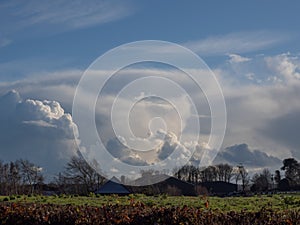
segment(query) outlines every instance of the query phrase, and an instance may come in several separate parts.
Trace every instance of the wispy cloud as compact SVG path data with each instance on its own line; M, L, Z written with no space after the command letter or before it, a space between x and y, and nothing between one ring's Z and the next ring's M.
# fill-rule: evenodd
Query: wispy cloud
M240 55L236 54L229 54L228 56L230 57L229 62L232 63L241 63L246 62L251 60L251 58L244 57Z
M1 82L10 81L16 81L23 78L31 76L32 78L36 73L36 75L40 75L41 74L59 70L61 68L68 68L68 64L70 63L70 60L66 58L58 60L54 58L48 58L28 57L24 59L18 59L7 61L0 62L0 69L1 73L0 78L0 84ZM1 39L0 42L1 44Z
M201 40L186 42L184 45L194 51L201 55L224 55L234 53L240 53L253 52L259 50L265 49L280 43L288 39L287 35L272 32L262 31L258 31L256 32L241 32L209 37Z
M13 41L9 40L11 39L3 38L0 36L0 48L3 47L4 47L8 45Z
M0 5L0 17L2 21L0 25L11 32L37 25L52 25L61 27L67 30L82 28L101 24L117 20L129 15L133 12L133 8L130 4L115 0L111 1L104 0L100 1L93 0L89 1L76 0L72 1L61 0L55 1L43 1L35 0L21 1L13 0Z

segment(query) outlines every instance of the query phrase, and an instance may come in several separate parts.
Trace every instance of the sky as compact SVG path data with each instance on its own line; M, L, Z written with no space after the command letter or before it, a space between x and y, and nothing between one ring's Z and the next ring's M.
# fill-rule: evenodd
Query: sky
M0 143L0 159L5 161L27 158L43 167L47 174L53 175L63 168L64 163L76 152L73 133L76 122L72 117L72 105L76 87L83 73L95 59L111 49L125 43L143 40L161 40L177 43L191 50L203 59L216 76L224 94L227 113L227 126L224 141L215 162L227 162L234 165L242 163L254 170L269 166L272 170L280 168L282 159L289 157L300 159L300 143L299 139L300 119L300 44L299 13L300 5L299 1L225 1L122 1L79 1L46 1L30 0L22 2L15 0L1 0L0 5L0 105L1 112ZM141 66L132 66L117 74L110 84L105 87L103 98L97 103L96 116L97 128L111 154L124 161L139 165L153 163L155 156L137 154L121 145L122 140L118 140L112 133L108 112L114 98L124 85L130 83L135 77L161 73L177 82L193 95L204 128L202 142L196 141L197 147L202 149L211 125L206 116L209 112L209 108L202 92L197 93L191 82L184 78L180 71L174 71L175 68L145 64ZM176 110L168 105L151 98L136 107L132 130L145 138L147 134L146 124L157 115L166 115L166 124L172 128L172 133L166 133L163 137L155 136L160 144L155 150L158 159L162 158L173 149L179 147L184 149L185 143L180 143ZM186 115L192 114L183 99L177 98L179 102L188 109L182 112ZM199 157L194 156L193 163L199 162ZM186 121L181 124L184 128L190 124ZM119 104L127 105L124 98ZM150 161L145 162L145 157L151 157ZM190 132L192 138L197 134Z

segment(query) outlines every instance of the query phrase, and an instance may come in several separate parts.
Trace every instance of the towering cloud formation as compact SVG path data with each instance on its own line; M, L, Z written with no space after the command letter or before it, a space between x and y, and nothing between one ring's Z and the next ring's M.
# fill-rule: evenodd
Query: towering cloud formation
M71 115L64 112L64 110L58 102L54 101L43 101L28 99L23 101L18 92L14 91L10 91L5 95L0 98L0 106L1 114L0 121L1 125L0 130L0 159L6 161L21 158L27 159L35 163L44 168L46 174L53 175L62 169L69 157L76 153L76 145L74 141L74 134L73 129L74 127L76 132L76 125L73 123Z
M287 53L278 55L268 56L260 55L248 57L231 54L228 62L213 71L218 75L226 100L228 120L226 134L218 162L241 163L251 166L260 168L264 165L279 168L281 164L280 159L291 157L300 158L299 144L300 110L299 98L300 94L300 56ZM74 126L71 116L65 113L59 103L50 101L22 100L17 92L13 91L0 98L0 160L14 160L21 157L32 159L41 166L57 171L59 167L76 148L74 141L72 127ZM177 82L195 97L195 102L199 102L198 109L201 127L200 143L206 143L209 137L211 125L209 108L202 93L182 74L173 70L157 69L132 68L113 78L105 88L97 104L96 111L96 120L98 131L107 149L116 157L131 164L139 165L150 164L157 160L165 159L176 147L180 148L183 143L178 143L179 135L178 116L171 106L151 97L136 105L130 118L133 133L142 138L148 137L148 126L150 119L159 116L165 120L172 133L168 133L161 136L153 134L155 141L160 142L150 163L145 161L149 155L138 155L121 145L114 135L111 125L111 108L117 93L127 84L143 75L151 76L162 74ZM65 111L70 111L77 83L83 71L72 71L59 72L39 77L10 83L0 83L0 96L8 90L17 89L27 99L56 99L64 106ZM203 146L197 146L198 151L191 160L198 166L201 158ZM190 113L184 99L177 99L184 110L188 117ZM196 140L195 133L187 131L192 140ZM128 106L128 102L125 97L120 105ZM235 143L247 143L248 146L240 145ZM121 110L115 113L123 114ZM190 120L185 123L190 124Z

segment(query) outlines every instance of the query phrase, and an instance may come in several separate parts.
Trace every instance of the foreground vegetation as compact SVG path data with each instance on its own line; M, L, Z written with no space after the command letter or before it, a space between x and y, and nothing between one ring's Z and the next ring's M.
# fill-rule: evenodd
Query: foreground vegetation
M123 224L195 224L286 224L290 225L295 224L300 224L300 195L269 195L246 197L229 197L225 198L213 197L195 197L173 196L162 195L158 196L133 195L123 196L103 196L91 194L89 197L81 196L64 195L56 196L33 196L22 195L16 196L0 197L0 224Z
M261 209L255 212L247 211L242 210L238 212L235 211L225 212L217 210L204 209L184 206L182 207L174 207L176 206L167 207L147 206L140 202L127 205L104 205L100 207L86 206L64 205L24 203L5 203L0 205L0 220L1 224L30 224L34 225L53 224L119 224L123 225L128 224L166 224L170 225L175 224L239 224L249 225L262 224L299 224L300 218L300 210L293 210L277 211L270 209Z

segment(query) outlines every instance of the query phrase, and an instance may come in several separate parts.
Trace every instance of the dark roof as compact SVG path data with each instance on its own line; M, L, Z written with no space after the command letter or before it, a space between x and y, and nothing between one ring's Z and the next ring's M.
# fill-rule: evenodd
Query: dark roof
M237 191L237 186L236 184L220 181L216 181L212 182L205 182L199 183L199 186L206 187L207 189L210 193L222 194L226 194L232 192Z
M131 183L131 185L136 186L144 186L156 184L164 181L168 179L170 176L163 174L154 174L143 176L135 180Z
M102 186L97 190L94 192L97 194L130 194L130 192L125 186L120 183L117 178L114 177L108 181Z
M180 180L174 177L170 177L161 183L163 184L161 185L166 185L173 186L179 189L180 190L182 195L192 196L196 195L195 188L194 184L189 183L185 181Z
M190 183L180 180L174 177L163 174L159 174L155 175L151 175L139 178L132 183L138 186L132 187L129 188L134 192L141 193L147 193L147 190L152 189L151 194L158 194L165 193L168 191L168 187L174 187L178 189L181 193L183 195L193 196L196 195L194 185ZM158 183L154 183L158 181L160 182Z

